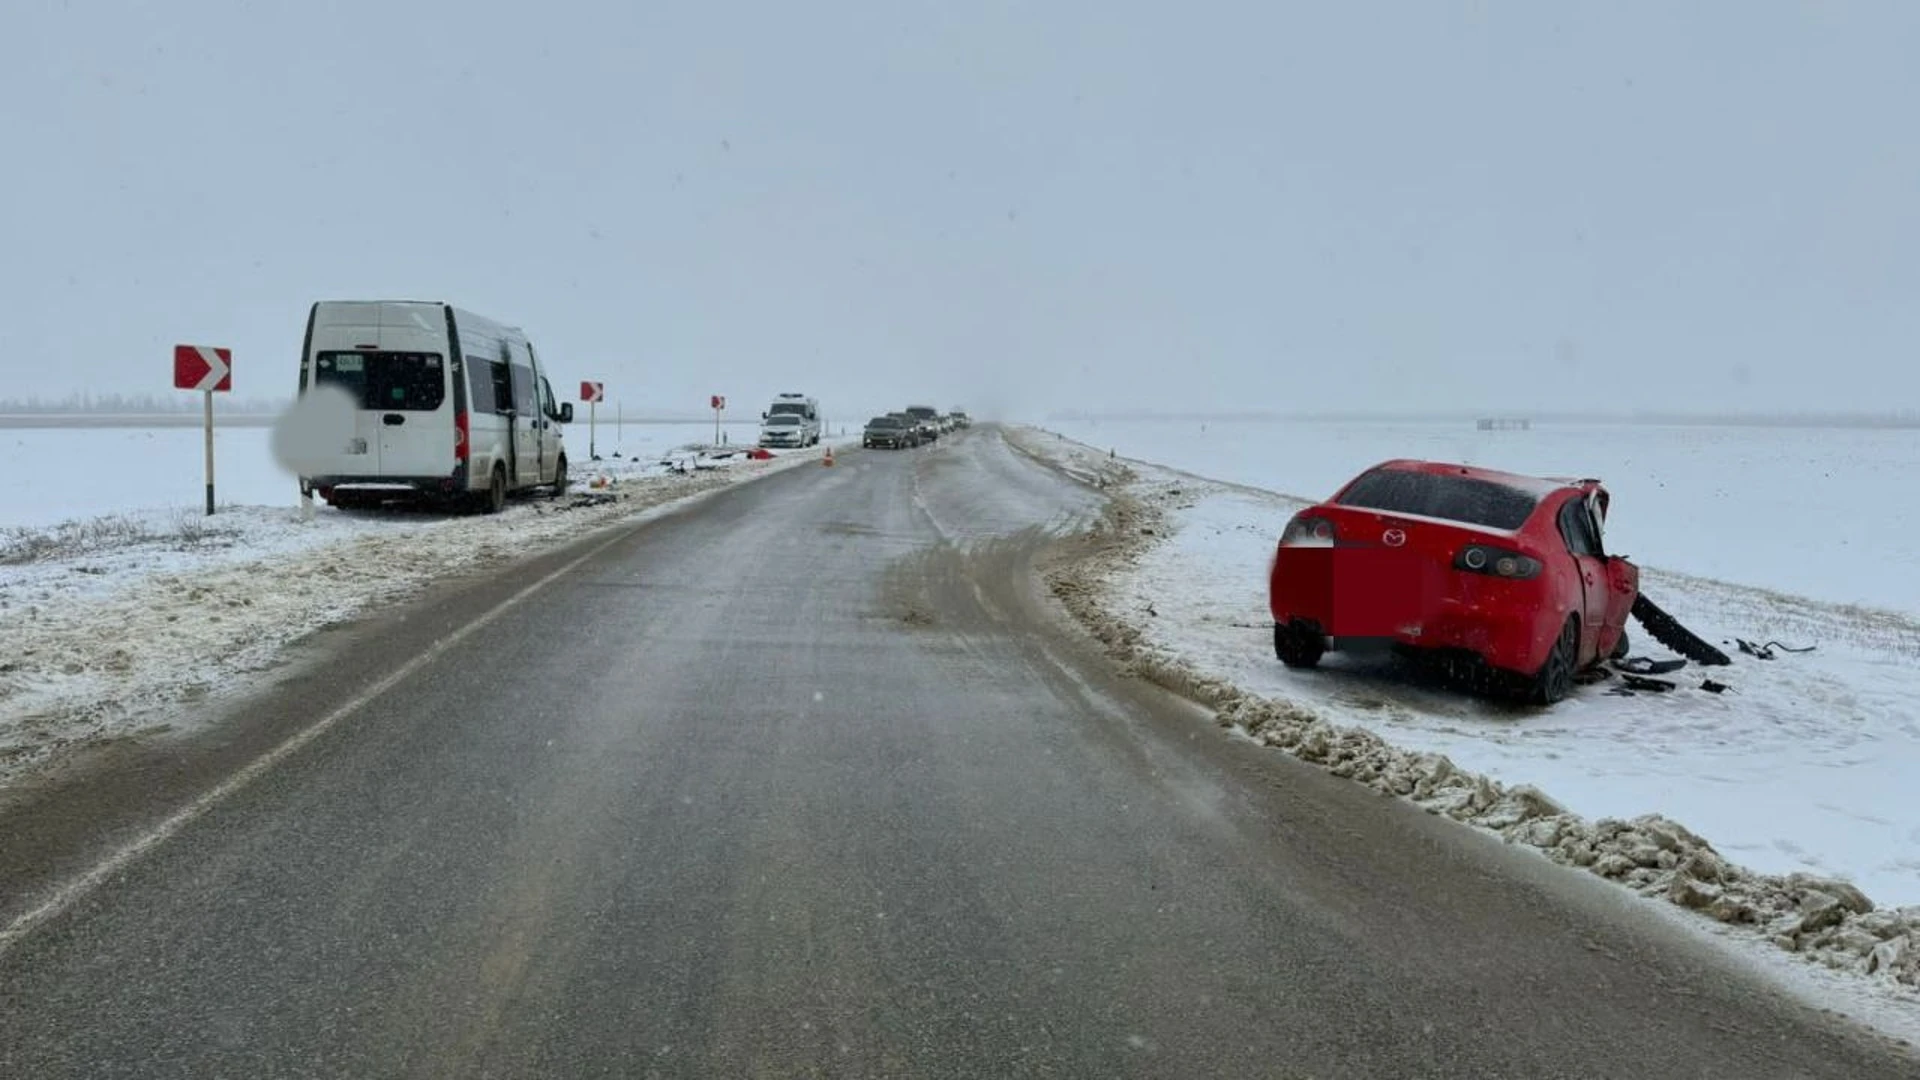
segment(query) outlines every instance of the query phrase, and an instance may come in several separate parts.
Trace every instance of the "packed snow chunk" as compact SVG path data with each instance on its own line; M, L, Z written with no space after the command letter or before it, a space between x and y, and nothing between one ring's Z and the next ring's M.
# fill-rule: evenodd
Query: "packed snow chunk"
M1643 837L1637 837L1622 846L1623 853L1639 867L1670 869L1674 864L1672 852Z
M1828 939L1826 944L1829 948L1861 957L1866 957L1881 944L1880 939L1871 934L1852 926L1838 928Z
M1845 919L1846 909L1838 899L1826 893L1810 890L1803 895L1799 903L1801 916L1793 932L1803 936L1838 925Z
M1879 975L1907 982L1920 982L1920 950L1916 950L1914 934L1909 934L1875 944L1867 959L1866 974Z
M1643 821L1639 825L1641 833L1652 843L1661 850L1675 852L1682 850L1683 843L1688 848L1704 847L1704 842L1674 822L1658 818L1651 818Z
M1416 778L1413 795L1417 800L1430 797L1447 781L1459 776L1459 771L1452 761L1443 754L1428 753L1419 755L1413 770Z
M1534 819L1564 814L1566 809L1531 785L1522 785L1506 791L1476 822L1483 827L1500 830Z
M1563 830L1561 841L1550 854L1557 860L1577 867L1590 868L1596 864L1598 857L1598 849L1590 837L1580 835L1577 830Z
M1610 852L1596 859L1592 866L1593 872L1607 878L1618 878L1624 876L1636 866L1633 860L1617 852Z
M1676 875L1672 878L1666 894L1670 901L1680 906L1696 910L1706 910L1723 897L1718 887L1687 877Z
M1331 754L1334 738L1331 728L1323 722L1315 722L1302 735L1299 741L1293 748L1295 755L1308 762L1325 762Z
M1703 845L1688 852L1674 867L1675 877L1707 883L1720 884L1729 880L1728 866L1709 848Z
M1791 888L1805 890L1809 893L1832 897L1845 911L1857 914L1865 914L1874 910L1874 905L1860 890L1847 882L1836 879L1819 877L1804 873L1795 873L1788 876L1787 883Z
M1579 823L1577 818L1566 814L1555 814L1519 823L1506 829L1505 834L1508 840L1544 850L1557 849L1568 835L1578 831Z
M1751 903L1731 896L1721 895L1710 902L1705 909L1708 915L1721 923L1732 924L1756 924L1760 922L1760 913Z
M1912 925L1920 921L1920 913L1910 916L1901 911L1881 909L1864 915L1853 921L1852 925L1856 928L1872 934L1882 940L1891 939L1907 932Z

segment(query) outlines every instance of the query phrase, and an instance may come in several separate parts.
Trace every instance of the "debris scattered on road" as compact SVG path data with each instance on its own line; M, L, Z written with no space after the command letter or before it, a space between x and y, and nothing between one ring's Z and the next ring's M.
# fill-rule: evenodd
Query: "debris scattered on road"
M1700 688L1704 691L1717 694L1725 692L1732 688L1728 685L1709 678L1703 681Z

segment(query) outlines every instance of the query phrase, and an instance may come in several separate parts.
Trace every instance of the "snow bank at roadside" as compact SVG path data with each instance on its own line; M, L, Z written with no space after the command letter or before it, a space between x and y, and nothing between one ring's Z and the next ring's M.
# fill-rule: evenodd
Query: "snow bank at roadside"
M1219 723L1384 794L1405 798L1436 814L1497 833L1506 840L1738 929L1839 972L1868 976L1904 997L1920 986L1920 906L1881 910L1856 887L1835 877L1806 873L1760 874L1735 864L1695 833L1659 814L1591 818L1579 815L1527 783L1505 783L1458 766L1448 755L1397 746L1356 721L1356 710L1343 710L1324 700L1308 703L1272 694L1255 693L1164 644L1157 604L1173 598L1125 596L1115 586L1179 526L1170 503L1143 498L1142 464L1125 463L1058 437L1024 431L1013 436L1021 449L1113 493L1104 516L1089 538L1090 554L1048 574L1051 592L1128 670L1213 709ZM1220 566L1199 566L1194 573L1220 575ZM1249 651L1265 645L1248 637Z
M286 645L312 632L412 596L438 578L495 567L655 507L752 476L818 461L819 452L789 452L769 461L707 455L693 448L670 457L595 462L565 497L518 500L500 515L472 516L403 511L343 512L322 507L307 519L295 508L237 507L191 522L172 514L114 516L130 524L57 526L47 541L13 532L14 548L0 547L0 684L0 785L13 780L71 748L188 722L193 706L226 691L237 679L271 665Z

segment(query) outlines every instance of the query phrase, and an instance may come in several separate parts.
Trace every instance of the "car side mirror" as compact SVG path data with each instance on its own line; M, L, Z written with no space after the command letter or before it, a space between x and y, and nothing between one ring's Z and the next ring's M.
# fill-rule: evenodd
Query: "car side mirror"
M561 403L558 418L559 422L566 424L572 423L574 418L574 412L572 402Z

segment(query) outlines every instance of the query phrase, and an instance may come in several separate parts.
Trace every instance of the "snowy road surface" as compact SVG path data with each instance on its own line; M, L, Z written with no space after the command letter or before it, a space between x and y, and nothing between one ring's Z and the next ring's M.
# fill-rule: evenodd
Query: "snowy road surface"
M1094 499L981 429L927 452L848 452L835 468L792 469L719 491L691 510L558 552L315 643L329 655L239 706L254 724L175 744L135 743L93 777L13 794L0 835L0 1075L1453 1076L1913 1076L1913 1060L1781 997L1612 889L1217 730L1189 708L1116 676L1077 635L1058 632L1030 583L1046 532L1087 518ZM320 724L318 735L210 799L193 800L264 747Z
M286 649L314 632L408 600L425 589L453 585L462 577L745 477L818 462L820 450L781 451L772 462L702 453L696 448L657 459L606 460L574 471L576 486L562 499L541 493L514 500L503 514L482 516L406 510L347 512L321 507L309 519L293 508L245 505L215 516L169 521L164 512L138 512L88 519L50 530L0 529L0 637L9 647L0 661L0 788L72 754L145 733L195 728L209 707L281 659Z

